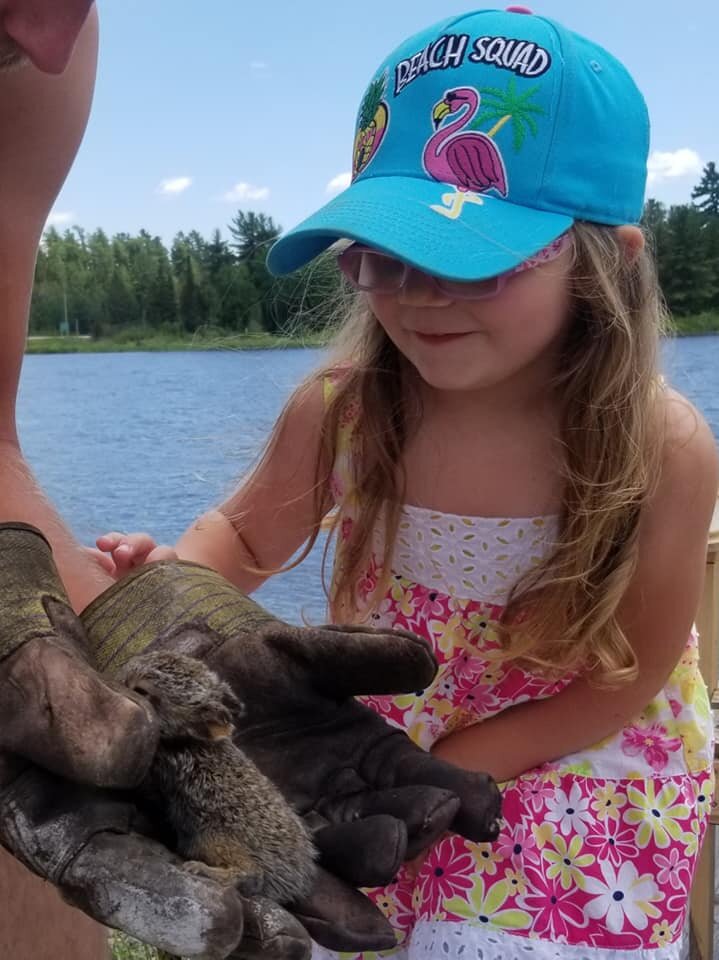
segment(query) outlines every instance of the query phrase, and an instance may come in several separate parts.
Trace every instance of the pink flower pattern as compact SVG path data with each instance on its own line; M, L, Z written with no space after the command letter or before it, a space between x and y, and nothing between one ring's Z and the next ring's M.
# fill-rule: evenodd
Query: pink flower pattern
M532 915L532 932L558 942L570 942L570 930L578 931L587 926L587 920L583 911L577 888L573 887L565 891L557 879L549 880L543 870L528 866L526 872L529 888L526 894L517 897L518 904Z
M491 870L482 870L481 847L453 834L436 843L413 879L367 892L377 905L395 904L388 914L401 942L407 939L418 920L452 920L458 923L472 922L446 908L458 898L469 899L474 878L481 875L487 896L494 885L503 884L508 894L501 907L531 918L524 928L513 928L506 933L601 949L652 948L651 937L657 923L665 921L678 938L684 925L691 882L697 858L697 843L685 844L686 835L704 831L707 817L687 803L688 815L677 822L670 848L658 846L655 832L643 848L637 842L638 825L610 817L599 818L593 791L611 784L625 797L628 785L644 793L650 782L657 796L668 779L661 774L670 755L682 749L682 740L669 734L664 724L636 722L625 727L617 741L629 775L614 780L571 773L560 761L529 772L502 786L504 828L490 850L498 859ZM449 720L463 712L472 723L526 699L550 695L565 686L561 682L550 684L516 668L500 670L483 656L482 630L476 631L469 646L466 631L448 652L435 642L434 651L441 667L434 682L408 706L408 698L374 697L360 698L426 748L447 732ZM435 593L431 600L425 587L394 579L393 596L385 600L382 622L413 631L432 641L438 632L428 626L455 614L456 599ZM632 876L651 877L653 896L646 906L639 898L626 910L599 910L597 895L589 893L609 876L624 876L631 868ZM565 890L558 875L549 880L546 873L549 862L543 853L553 833L560 836L568 848L576 836L582 840L582 854L593 862L581 868L585 889L574 882ZM502 611L479 601L462 601L462 620L480 614L488 632ZM707 772L674 777L683 799L698 796ZM633 772L643 760L646 778L638 780ZM507 875L523 877L522 884L510 884ZM615 890L616 897L632 897L632 891ZM646 927L635 925L646 915ZM444 612L436 611L441 600ZM624 803L622 814L632 805Z
M503 797L503 827L494 845L476 844L452 834L437 841L419 865L405 866L390 885L365 891L396 929L398 943L405 942L420 921L446 921L481 928L491 907L494 921L508 935L592 948L598 960L603 951L655 949L657 929L662 931L662 944L680 937L686 917L690 886L707 820L711 763L697 764L695 739L690 750L676 731L696 709L687 692L701 687L694 636L690 638L677 670L687 682L681 683L672 675L663 693L610 741L531 771L501 786ZM515 704L556 695L573 680L572 676L549 682L514 665L500 665L488 655L497 645L497 626L503 607L476 597L465 598L394 575L371 623L411 630L432 643L440 670L427 689L413 696L359 698L425 749L451 731L483 720ZM365 600L379 583L379 564L374 556L358 586L358 595ZM335 464L336 488L351 489L347 454ZM347 447L351 440L353 410L349 408L341 426ZM708 731L701 757L710 756ZM341 565L341 538L336 562ZM346 498L341 508L351 514ZM694 731L706 729L696 720Z
M473 884L472 878L476 870L475 859L457 836L448 837L443 847L435 846L424 861L416 877L416 885L421 892L422 910L430 917L435 916L441 909L443 901L457 894L462 895L471 889Z
M655 723L644 727L636 725L630 726L623 730L622 737L622 750L628 756L634 757L642 755L656 773L661 773L667 765L670 753L681 749L683 743L679 737L669 737L665 725Z

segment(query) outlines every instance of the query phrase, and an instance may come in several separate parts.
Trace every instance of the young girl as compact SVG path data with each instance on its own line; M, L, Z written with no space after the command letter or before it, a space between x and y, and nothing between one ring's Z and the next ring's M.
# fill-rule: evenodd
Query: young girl
M490 771L503 784L505 825L497 842L480 846L449 834L385 888L368 891L397 929L397 958L678 958L691 881L706 823L712 784L711 721L692 624L701 588L707 536L719 478L714 439L696 409L666 386L657 370L657 347L664 317L653 269L640 232L648 137L645 103L628 74L605 50L560 26L516 7L505 12L481 11L443 22L404 42L378 69L360 106L350 188L274 245L268 264L277 273L297 268L341 237L353 240L337 258L357 297L334 356L292 396L254 473L226 503L202 517L178 542L178 555L214 567L249 592L307 541L310 547L329 513L337 539L330 605L334 621L367 621L409 629L430 639L441 667L433 685L415 696L366 698L367 703L429 751L466 768ZM149 537L110 535L98 541L120 571L155 554Z

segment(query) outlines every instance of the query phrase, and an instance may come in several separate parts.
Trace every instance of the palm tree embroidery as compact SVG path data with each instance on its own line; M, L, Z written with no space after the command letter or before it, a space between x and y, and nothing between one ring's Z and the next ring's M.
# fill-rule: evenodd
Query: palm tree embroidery
M513 75L509 80L506 90L495 88L481 88L481 109L470 125L470 129L477 129L488 122L496 121L487 134L491 139L507 122L512 121L512 145L515 152L519 152L523 144L527 128L532 136L536 136L538 129L535 117L546 115L546 111L536 104L528 102L540 88L538 84L521 93L516 90L516 79Z

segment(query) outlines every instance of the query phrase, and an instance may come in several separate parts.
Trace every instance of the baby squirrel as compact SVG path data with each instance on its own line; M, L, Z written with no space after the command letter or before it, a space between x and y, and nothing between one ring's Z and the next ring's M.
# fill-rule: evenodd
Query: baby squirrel
M160 743L149 772L139 789L141 798L166 817L176 836L177 852L188 859L187 870L235 885L245 896L262 895L284 904L309 893L315 874L315 852L308 829L271 782L232 741L232 711L239 712L243 708L229 686L199 660L177 653L162 651L135 656L113 677L149 700L160 720Z

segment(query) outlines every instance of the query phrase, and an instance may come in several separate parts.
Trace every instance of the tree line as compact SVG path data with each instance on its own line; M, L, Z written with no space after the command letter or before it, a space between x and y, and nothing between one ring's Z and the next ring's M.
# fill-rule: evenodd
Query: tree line
M30 319L31 334L70 333L104 337L131 331L136 335L156 333L191 334L209 326L230 333L262 332L280 334L321 331L336 318L341 283L332 258L322 258L287 278L273 278L264 266L267 249L282 230L269 215L247 211L239 211L228 226L230 239L225 240L217 229L208 240L195 231L177 234L168 250L160 238L142 230L135 237L122 232L109 238L101 228L90 233L76 226L61 233L53 227L45 232L37 260ZM643 222L652 236L662 289L672 313L679 318L704 314L714 315L719 328L719 172L711 161L691 194L693 202L669 207L651 198L645 205Z
M272 278L265 266L266 251L281 231L269 216L259 213L239 211L229 225L231 240L224 240L216 229L208 241L196 231L177 234L168 250L160 238L142 230L135 237L122 232L110 238L101 228L89 233L77 226L61 233L52 227L45 232L37 260L30 318L30 334L66 333L110 337L129 331L140 335L160 332L173 335L192 334L209 326L229 332L264 332L283 335L289 331L317 331L327 325L336 309L339 280L332 261L325 260L285 278Z

